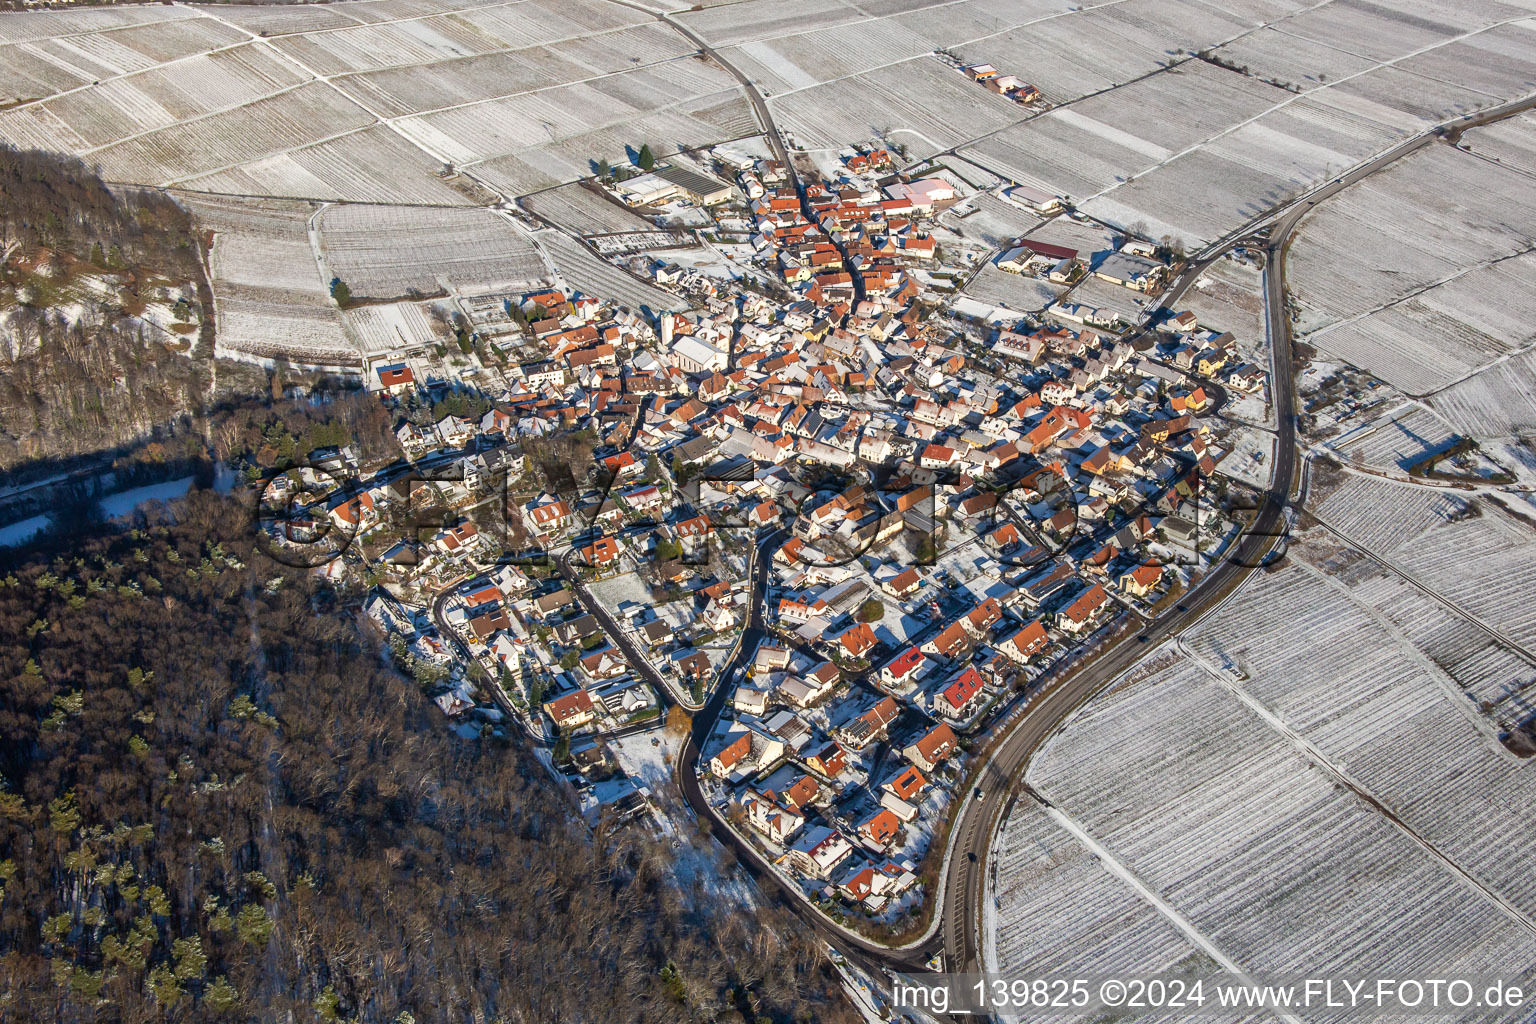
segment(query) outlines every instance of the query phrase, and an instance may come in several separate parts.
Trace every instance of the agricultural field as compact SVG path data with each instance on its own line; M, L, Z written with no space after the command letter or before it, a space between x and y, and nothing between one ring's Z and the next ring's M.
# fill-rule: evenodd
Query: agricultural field
M1260 26L1250 12L1235 12L1227 21L1192 17L1180 4L1162 3L1150 22L1135 2L1062 17L961 50L966 59L989 61L1005 71L1018 68L1059 105L1050 112L988 136L961 152L994 171L1071 195L1090 213L1121 225L1144 220L1153 232L1206 242L1240 226L1246 219L1435 124L1526 94L1536 85L1527 25L1501 22L1486 11L1461 11L1440 21L1334 2ZM1086 66L1062 88L1050 80L1062 60L1041 58L1071 40L1069 71ZM1373 45L1344 51L1330 31L1366 32ZM1099 22L1092 36L1055 38L1079 20ZM1168 54L1207 51L1211 61L1185 60L1159 71ZM1133 65L1145 59L1144 77L1116 78L1108 69ZM1020 35L1018 56L1003 48Z
M1065 286L1002 270L987 261L964 289L963 294L991 305L1000 305L1023 312L1038 312L1057 300L1065 290Z
M1222 331L1229 331L1237 338L1239 354L1243 359L1267 365L1267 344L1264 320L1261 272L1253 265L1227 258L1218 261L1207 268L1180 300L1179 309L1194 312L1202 327Z
M1016 238L1029 234L1042 223L1042 217L1005 201L993 192L983 192L963 199L940 217L940 223L960 237L993 248L1006 248Z
M469 205L485 201L470 183L458 186L446 177L450 165L469 165L478 182L516 194L585 177L594 159L622 160L628 147L648 142L659 155L754 134L760 130L736 78L703 57L681 32L627 6L595 0L484 2L465 0L399 6L387 0L354 0L317 9L306 5L177 7L129 15L117 10L34 12L0 17L0 142L74 152L118 182L175 185L202 192L360 202Z
M1120 877L1106 870L1095 856L1033 800L1017 801L990 855L998 865L996 890L1000 897L993 928L987 931L987 969L1003 973L1062 974L1080 970L1086 961L1106 974L1156 973L1186 967L1214 969L1214 962Z
M1408 404L1333 441L1330 445L1349 461L1364 466L1402 473L1433 454L1447 450L1455 444L1456 436L1440 418L1419 404Z
M558 231L541 231L536 237L551 259L564 283L583 293L615 301L636 311L646 308L655 311L688 309L690 304L685 299L651 285L600 259L579 242Z
M580 183L572 183L523 197L521 204L538 216L569 232L580 235L653 230L651 222Z
M1476 624L1321 532L1296 545L1285 568L1256 577L1184 642L1179 659L1096 697L1037 755L1027 781L1054 806L1050 812L1022 798L999 840L996 921L988 969L1023 971L1042 963L1081 964L1085 949L1109 960L1126 944L1153 964L1214 955L1259 975L1304 970L1395 973L1447 969L1525 974L1536 967L1536 884L1522 867L1536 851L1536 840L1514 809L1536 801L1536 776L1493 738L1502 687L1529 686L1536 673L1526 655L1492 643Z
M426 308L420 303L401 302L397 303L365 305L346 310L343 315L348 331L371 361L452 341L452 334L444 323L430 316Z
M315 209L311 204L274 200L217 199L182 195L178 197L213 234L210 262L217 328L217 355L264 360L283 358L297 364L329 366L355 366L360 362L358 350L345 333L340 313L333 303L309 240L308 223Z
M885 137L891 144L905 146L910 158L921 159L962 143L979 133L1001 129L1028 114L1019 104L984 90L954 68L934 58L924 57L901 64L874 70L767 100L779 127L801 146L810 149L839 149L849 142Z
M506 194L525 194L593 175L598 161L623 162L639 143L647 142L659 160L686 148L700 148L722 141L749 137L760 132L749 102L733 78L724 90L666 103L656 92L627 98L604 92L626 84L569 87L585 94L580 100L590 115L584 125L567 122L570 112L536 97L531 108L516 113L497 108L488 129L503 140L495 145L499 153L465 163L469 174ZM475 138L475 116L468 111L458 128Z
M1461 145L1473 153L1514 169L1536 173L1536 114L1526 112L1493 124L1471 130L1462 136Z
M8 17L0 20L0 108L42 100L61 93L136 72L145 72L169 62L244 41L247 37L238 30L201 17L189 8L153 7L147 5L99 11L50 12L48 16Z
M1477 370L1529 347L1536 339L1531 323L1536 314L1536 257L1530 249L1536 229L1536 200L1520 173L1440 145L1431 145L1337 196L1304 221L1288 263L1291 286L1302 308L1302 339L1328 355L1354 363L1411 395L1428 395L1472 376ZM1454 190L1455 202L1444 200Z
M1065 302L1120 315L1128 323L1136 322L1143 314L1147 296L1130 288L1088 274L1063 297Z
M1481 439L1512 439L1531 436L1536 430L1536 385L1536 350L1527 349L1512 357L1500 360L1465 379L1445 388L1430 398L1428 403L1463 432Z
M1497 502L1485 497L1471 498L1443 488L1398 482L1349 472L1331 490L1316 488L1309 507L1323 524L1385 562L1399 567L1441 598L1527 651L1536 650L1536 606L1524 597L1536 589L1536 534L1527 523L1508 515Z
M321 246L329 272L345 281L355 297L392 298L417 293L511 291L533 290L548 283L548 271L525 230L507 217L489 210L365 205L327 206L318 219Z

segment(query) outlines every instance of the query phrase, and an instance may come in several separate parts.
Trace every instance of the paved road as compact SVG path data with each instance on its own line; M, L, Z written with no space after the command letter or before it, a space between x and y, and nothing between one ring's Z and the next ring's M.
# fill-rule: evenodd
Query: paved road
M1286 512L1297 475L1296 413L1292 371L1292 344L1284 283L1284 253L1300 221L1320 202L1446 134L1485 124L1536 106L1536 95L1465 118L1453 127L1411 139L1313 191L1282 210L1261 244L1267 256L1264 280L1271 388L1278 415L1277 457L1272 481L1256 521L1231 555L1186 595L1175 611L1042 694L988 763L983 790L1019 779L1037 749L1070 714L1136 662L1147 651L1190 626L1271 552L1285 527ZM997 815L1004 805L999 793L984 801L967 800L954 827L960 837L946 870L943 922L945 968L952 971L980 971L977 930L987 856ZM1164 295L1163 306L1171 306L1207 266L1235 245L1256 245L1251 225L1191 265Z
M1140 633L1043 692L988 762L980 787L988 796L980 801L968 798L955 825L959 839L947 866L943 913L945 970L980 971L977 943L977 911L983 898L986 857L1004 788L1020 775L1039 746L1074 711L1156 645L1180 633L1219 600L1225 590L1263 561L1284 525L1285 512L1296 469L1294 396L1290 381L1291 344L1283 297L1283 248L1289 229L1267 245L1266 288L1267 329L1270 335L1271 375L1278 410L1279 435L1274 475L1258 517L1232 554L1186 594L1173 614L1162 617Z

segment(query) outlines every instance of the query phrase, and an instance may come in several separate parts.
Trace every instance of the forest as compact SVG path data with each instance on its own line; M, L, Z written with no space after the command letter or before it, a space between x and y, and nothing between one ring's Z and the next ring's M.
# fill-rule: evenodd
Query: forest
M0 579L0 1019L34 1021L243 1021L768 1022L857 1020L812 935L776 906L744 911L678 881L671 850L638 826L587 828L532 752L512 741L458 737L416 684L397 673L355 609L360 595L335 592L317 576L273 564L254 550L245 507L211 492L195 491L184 501L147 511L138 523L11 555Z

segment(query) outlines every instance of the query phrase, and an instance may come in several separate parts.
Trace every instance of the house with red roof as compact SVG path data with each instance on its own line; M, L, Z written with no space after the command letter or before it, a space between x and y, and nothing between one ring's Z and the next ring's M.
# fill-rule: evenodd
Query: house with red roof
M916 766L931 775L935 768L953 754L957 747L957 738L947 723L939 723L925 735L903 749L903 755Z
M1100 616L1110 601L1107 593L1102 585L1096 584L1080 595L1058 614L1058 624L1062 629L1075 634L1080 633L1090 628Z
M572 729L592 722L595 718L594 704L589 693L583 689L579 689L572 693L544 704L543 708L553 721L558 729Z
M839 637L839 643L850 657L858 658L863 656L875 647L878 641L870 625L865 623L858 623Z
M1159 564L1148 564L1139 566L1122 574L1119 578L1119 585L1123 593L1143 597L1155 590L1163 576L1163 567Z
M983 690L984 680L975 667L968 667L961 673L952 679L935 698L933 702L934 710L945 717L957 721L964 721L979 706Z
M1028 624L999 644L999 649L1004 656L1020 663L1026 663L1049 643L1049 638L1043 624L1037 619Z
M895 657L880 670L880 681L882 688L889 690L909 686L922 677L926 656L920 647L913 646Z

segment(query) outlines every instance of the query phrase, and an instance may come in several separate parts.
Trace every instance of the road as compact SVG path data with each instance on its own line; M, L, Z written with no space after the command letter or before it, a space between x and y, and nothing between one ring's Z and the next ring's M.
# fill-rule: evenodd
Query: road
M1001 795L1011 781L1019 778L1036 750L1068 716L1157 645L1186 629L1266 557L1282 530L1297 463L1294 392L1290 385L1291 341L1284 300L1283 249L1298 216L1283 222L1266 247L1266 328L1270 337L1271 381L1277 407L1279 430L1274 474L1258 516L1233 553L1190 590L1172 613L1155 621L1143 631L1041 693L989 761L980 787L990 799L966 799L954 827L959 839L947 865L942 914L946 971L980 971L976 913L984 896L984 874L994 823L1003 804Z
M1186 594L1177 609L1037 697L1034 704L986 765L984 791L995 790L990 801L967 800L954 827L959 839L945 869L943 924L946 971L980 971L977 927L989 847L998 813L1006 806L1000 794L1011 781L1019 780L1033 755L1073 712L1152 649L1189 627L1265 559L1283 533L1298 466L1294 385L1292 381L1292 345L1284 279L1284 254L1300 221L1319 203L1434 141L1439 135L1484 124L1536 106L1535 96L1465 118L1457 126L1411 139L1316 189L1279 212L1262 243L1266 256L1264 283L1266 328L1269 344L1271 389L1277 412L1277 454L1274 473L1259 514L1232 554ZM1258 244L1250 228L1193 262L1165 292L1162 305L1169 308L1206 268L1233 246Z

